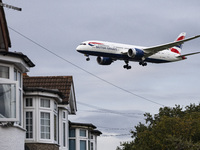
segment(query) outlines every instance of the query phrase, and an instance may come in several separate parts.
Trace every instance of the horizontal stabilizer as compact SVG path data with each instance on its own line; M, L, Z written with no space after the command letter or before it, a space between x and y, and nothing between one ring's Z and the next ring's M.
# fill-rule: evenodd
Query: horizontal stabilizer
M195 53L191 53L178 56L176 57L183 57L192 55L199 54L200 52L193 52Z

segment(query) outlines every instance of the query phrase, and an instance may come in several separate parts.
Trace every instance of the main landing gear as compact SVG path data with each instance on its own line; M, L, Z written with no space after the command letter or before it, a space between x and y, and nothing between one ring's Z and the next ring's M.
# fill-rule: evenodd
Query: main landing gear
M129 61L125 61L126 65L123 66L124 68L128 70L129 69L131 69L131 65L130 67L128 63L129 63Z
M140 64L138 65L147 66L147 63L142 61L138 63Z

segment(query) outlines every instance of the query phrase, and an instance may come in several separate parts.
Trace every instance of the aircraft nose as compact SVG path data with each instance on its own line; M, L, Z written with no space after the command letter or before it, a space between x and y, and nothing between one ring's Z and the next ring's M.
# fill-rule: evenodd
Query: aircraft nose
M81 50L81 46L79 46L81 45L77 46L76 50L79 52Z

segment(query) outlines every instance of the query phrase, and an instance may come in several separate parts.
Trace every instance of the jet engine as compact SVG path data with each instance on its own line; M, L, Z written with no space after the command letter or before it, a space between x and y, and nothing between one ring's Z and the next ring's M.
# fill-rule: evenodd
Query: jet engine
M103 65L109 65L114 61L109 57L102 57L98 56L97 59L98 64Z
M140 50L140 49L135 48L133 49L129 49L128 52L128 56L132 58L142 58L144 55L144 51Z

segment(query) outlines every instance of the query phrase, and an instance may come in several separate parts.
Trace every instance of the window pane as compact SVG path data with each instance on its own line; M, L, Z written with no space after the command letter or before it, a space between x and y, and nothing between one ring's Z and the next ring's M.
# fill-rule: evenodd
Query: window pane
M69 139L69 150L76 150L76 144L75 139Z
M80 136L85 137L86 137L86 130L80 130Z
M8 80L9 76L9 67L1 66L0 67L0 78L7 78Z
M15 84L0 84L0 118L16 118L16 88Z
M64 111L63 113L63 119L67 118L66 117L66 115Z
M63 123L63 147L66 147L66 125L67 124Z
M21 80L21 74L18 70L17 76L17 80L19 83L20 88L21 87L21 83L22 85Z
M32 117L33 113L31 112L26 112L26 131L27 129L26 134L26 138L33 138L33 123L32 125L33 121L33 115Z
M86 141L82 140L80 140L80 150L86 150Z
M57 112L57 103L54 102L54 111Z
M40 124L41 128L40 126L41 132L41 138L44 139L50 139L50 113L42 112L41 113L41 119L40 117L41 126Z
M75 129L73 128L72 127L69 131L69 137L75 137Z
M57 141L57 117L58 116L54 115L54 140Z
M32 98L26 98L26 107L32 107L33 106L32 103Z
M94 150L94 145L92 141L91 144L91 150Z
M14 69L14 80L17 81L17 71L18 70Z
M50 100L48 99L41 99L40 102L40 106L43 107L50 108Z

